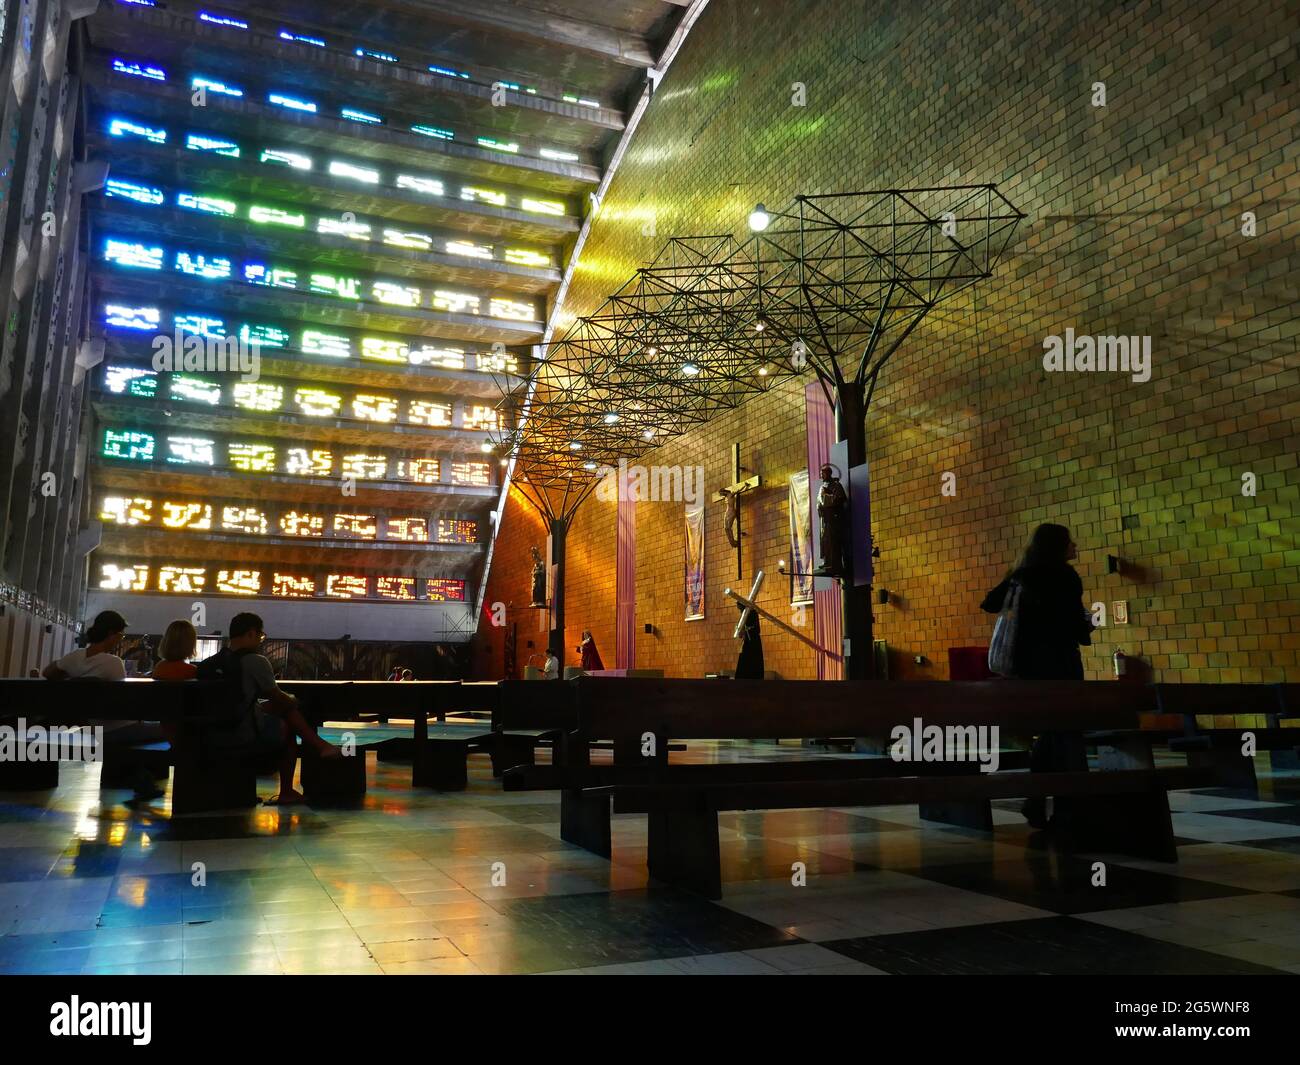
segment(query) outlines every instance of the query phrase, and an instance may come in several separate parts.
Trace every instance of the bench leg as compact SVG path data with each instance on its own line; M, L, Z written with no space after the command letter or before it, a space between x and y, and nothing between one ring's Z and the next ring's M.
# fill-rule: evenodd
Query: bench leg
M344 804L354 802L366 794L366 751L362 749L341 758L322 759L312 751L304 750L301 762L301 775L300 780L304 797L309 804L321 806L340 803Z
M439 740L426 743L421 757L413 764L412 787L429 787L438 790L464 790L468 784L467 767L468 745L462 742Z
M1122 854L1155 861L1177 862L1177 855L1167 793L1162 787L1150 791L1117 795L1055 797L1054 824L1061 823L1068 842L1078 847Z
M491 752L493 777L501 777L505 770L517 766L535 766L535 740L529 736L511 736L499 733L494 737Z
M1195 767L1210 767L1215 770L1219 787L1247 792L1251 797L1258 797L1258 788L1253 759L1242 755L1239 741L1234 738L1225 744L1216 738L1211 749L1188 752L1188 765Z
M960 827L992 832L993 827L991 803L987 798L982 800L930 802L918 804L919 816L924 820L938 822Z
M584 795L580 789L567 789L561 792L561 838L566 842L572 843L607 859L611 856L610 796L606 795L594 796Z
M251 807L258 804L256 768L248 759L219 759L208 762L196 756L178 756L174 768L172 800L172 814L179 815Z
M711 809L650 812L648 822L648 871L652 878L712 899L722 898L717 813Z
M1292 772L1300 769L1300 754L1294 749L1278 749L1270 751L1270 766L1273 772Z

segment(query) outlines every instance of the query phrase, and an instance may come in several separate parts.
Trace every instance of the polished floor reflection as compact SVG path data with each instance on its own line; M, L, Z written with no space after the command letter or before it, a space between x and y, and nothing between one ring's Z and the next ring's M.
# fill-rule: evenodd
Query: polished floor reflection
M645 874L645 818L616 816L612 862L560 841L557 795L501 792L485 757L472 757L469 790L446 795L410 789L410 767L373 761L367 800L357 810L273 809L171 819L168 798L135 812L122 805L128 792L99 788L99 766L64 765L58 792L0 794L0 973L356 973L360 974L631 973L879 974L897 973L1300 973L1300 777L1270 775L1266 758L1258 759L1262 799L1212 791L1172 794L1181 861L1175 866L1105 855L1064 856L1025 824L1012 802L998 805L993 835L924 825L912 807L721 814L724 899L715 903L657 886ZM699 761L792 757L799 749L766 744L692 743L681 759ZM792 883L797 862L806 870L806 884Z

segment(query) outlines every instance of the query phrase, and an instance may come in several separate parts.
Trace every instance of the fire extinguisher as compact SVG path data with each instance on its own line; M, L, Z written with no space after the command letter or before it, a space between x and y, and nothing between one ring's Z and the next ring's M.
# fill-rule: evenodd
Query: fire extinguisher
M1114 674L1117 679L1126 675L1127 667L1127 658L1122 649L1116 649L1113 655L1113 662Z

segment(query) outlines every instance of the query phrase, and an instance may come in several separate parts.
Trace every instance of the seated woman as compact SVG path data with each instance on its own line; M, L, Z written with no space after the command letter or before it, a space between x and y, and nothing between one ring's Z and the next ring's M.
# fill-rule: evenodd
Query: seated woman
M159 644L160 661L155 665L151 674L152 678L159 681L182 681L196 679L197 667L188 660L193 657L197 644L197 632L192 624L185 620L176 620L169 624ZM161 727L168 742L174 746L176 737L176 724L164 722Z

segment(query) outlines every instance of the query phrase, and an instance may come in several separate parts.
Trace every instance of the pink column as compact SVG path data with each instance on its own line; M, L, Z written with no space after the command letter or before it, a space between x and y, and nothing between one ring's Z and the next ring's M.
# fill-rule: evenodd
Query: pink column
M635 500L619 498L617 514L616 586L616 669L635 669L636 632L636 539Z
M829 451L835 440L834 412L820 383L813 380L805 388L808 464L810 476L809 500L812 535L817 536L816 499L820 467L828 461ZM832 649L836 655L843 646L840 585L835 581L820 578L816 581L814 593L814 639L821 648ZM842 660L825 653L817 653L817 679L835 680L842 679ZM821 590L818 585L828 586Z

